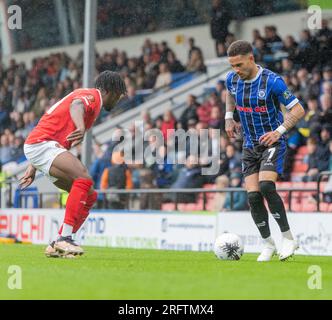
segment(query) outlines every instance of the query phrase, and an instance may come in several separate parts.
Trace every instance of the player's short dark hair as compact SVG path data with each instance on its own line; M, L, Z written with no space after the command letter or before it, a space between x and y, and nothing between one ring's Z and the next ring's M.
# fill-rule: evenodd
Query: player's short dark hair
M106 92L115 91L120 94L126 94L127 91L126 86L124 81L118 73L111 71L108 70L104 71L98 75L95 81L95 87L98 89L106 91Z
M228 58L229 57L233 57L239 55L245 55L251 53L253 53L253 49L251 44L247 41L243 40L237 40L230 45L227 51Z

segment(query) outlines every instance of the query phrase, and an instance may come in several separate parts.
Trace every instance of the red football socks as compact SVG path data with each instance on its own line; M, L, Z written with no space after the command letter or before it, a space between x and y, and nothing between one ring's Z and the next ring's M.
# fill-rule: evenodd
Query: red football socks
M73 227L74 228L80 219L80 212L82 212L85 210L83 208L87 205L88 199L88 190L92 187L93 183L90 179L80 178L74 180L71 190L68 197L66 207L65 214L64 223ZM62 226L59 231L59 234L62 234Z
M76 233L80 228L81 227L88 216L90 210L96 201L97 199L97 195L98 195L96 191L95 191L90 195L88 197L86 203L86 205L84 205L82 210L79 212L79 216L75 225L73 229L73 233Z

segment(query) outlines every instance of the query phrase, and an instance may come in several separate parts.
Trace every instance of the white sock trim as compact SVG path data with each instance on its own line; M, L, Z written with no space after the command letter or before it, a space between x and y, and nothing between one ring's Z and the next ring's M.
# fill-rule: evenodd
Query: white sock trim
M72 236L73 226L69 225L64 223L63 226L61 236L64 237Z
M284 238L285 238L289 240L294 240L293 236L290 230L289 230L285 232L282 232L283 239Z

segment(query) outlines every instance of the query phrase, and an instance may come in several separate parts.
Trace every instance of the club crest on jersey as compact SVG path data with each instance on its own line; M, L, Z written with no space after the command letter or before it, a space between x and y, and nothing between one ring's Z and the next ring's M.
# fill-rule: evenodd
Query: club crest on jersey
M236 89L233 87L231 87L231 91L230 89L232 95L236 95Z
M265 90L259 90L258 94L259 98L264 98L266 94Z
M291 93L289 90L287 90L283 92L283 96L286 100L290 98L292 94Z
M92 95L88 95L86 96L89 101L94 102L95 100L94 96Z

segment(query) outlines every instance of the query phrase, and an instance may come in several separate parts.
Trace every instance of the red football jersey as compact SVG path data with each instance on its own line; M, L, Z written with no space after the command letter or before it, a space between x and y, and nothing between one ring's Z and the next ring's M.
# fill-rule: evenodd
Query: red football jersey
M72 142L65 139L71 133L77 129L70 115L70 106L73 100L80 99L83 103L85 107L84 121L86 130L92 127L93 124L100 112L102 101L101 94L98 89L77 89L70 93L51 107L42 117L37 125L28 136L25 142L27 144L34 144L46 141L56 141L64 147L69 150L71 146Z

